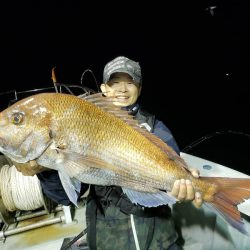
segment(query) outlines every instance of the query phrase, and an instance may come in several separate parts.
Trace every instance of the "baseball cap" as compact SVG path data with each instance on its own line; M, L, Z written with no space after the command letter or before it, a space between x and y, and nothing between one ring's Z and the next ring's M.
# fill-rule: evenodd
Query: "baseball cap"
M113 73L121 72L129 74L133 79L136 83L140 83L141 85L141 69L139 63L132 60L128 58L123 56L119 56L114 59L106 64L104 68L103 75L103 82L106 83L109 81L110 77Z

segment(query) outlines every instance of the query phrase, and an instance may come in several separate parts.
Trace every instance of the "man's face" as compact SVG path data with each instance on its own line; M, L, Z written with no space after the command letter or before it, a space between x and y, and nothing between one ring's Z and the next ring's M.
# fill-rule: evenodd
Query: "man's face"
M104 94L109 97L114 97L115 99L114 105L123 107L128 106L134 104L137 100L140 94L141 88L140 84L134 82L132 78L129 74L125 73L114 73L107 84L101 84L101 89Z

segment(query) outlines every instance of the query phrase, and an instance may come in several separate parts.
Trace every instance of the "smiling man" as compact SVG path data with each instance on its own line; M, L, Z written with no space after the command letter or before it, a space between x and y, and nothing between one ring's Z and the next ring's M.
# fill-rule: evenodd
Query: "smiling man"
M114 98L118 100L113 103L117 106L121 106L126 107L132 105L136 102L141 90L141 85L138 83L134 82L133 78L128 74L123 72L113 73L109 80L107 84L102 84L101 87L102 92L109 96L116 97Z
M92 185L90 191L86 213L86 219L88 227L87 238L90 249L166 249L177 250L182 248L176 244L177 235L175 231L174 224L171 215L171 209L167 206L161 206L154 208L144 208L138 205L132 204L130 200L123 194L120 187L112 187ZM119 106L129 111L138 120L140 124L160 138L171 147L179 154L179 148L170 130L160 121L155 118L155 116L143 110L137 101L140 95L142 86L141 75L141 69L139 63L123 56L120 56L106 64L103 74L103 82L100 87L102 92L105 96L114 98L114 105ZM189 180L176 180L171 194L180 200L193 200L195 205L199 207L202 203L199 193L195 194L192 184ZM193 175L197 177L198 173L194 170Z
M129 59L121 56L116 58L110 62L106 64L103 74L103 84L101 84L101 89L103 93L108 96L112 96L116 98L118 102L114 102L115 105L120 106L127 107L131 105L135 104L141 92L141 70L140 65L136 62Z

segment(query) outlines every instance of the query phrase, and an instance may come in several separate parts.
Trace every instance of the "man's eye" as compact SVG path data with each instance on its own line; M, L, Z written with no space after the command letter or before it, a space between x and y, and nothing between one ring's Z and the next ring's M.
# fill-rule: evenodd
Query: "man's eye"
M108 84L110 87L117 86L118 82L109 82Z
M20 112L16 112L18 113L14 113L12 116L12 123L18 125L16 124L21 124L22 123L24 118L24 114Z

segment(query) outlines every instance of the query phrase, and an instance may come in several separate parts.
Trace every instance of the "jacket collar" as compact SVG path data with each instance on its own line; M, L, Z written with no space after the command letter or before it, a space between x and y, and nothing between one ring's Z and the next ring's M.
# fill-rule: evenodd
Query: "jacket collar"
M137 103L130 105L126 107L122 107L122 109L129 111L129 112L131 115L135 115L138 111L140 107L141 106Z

